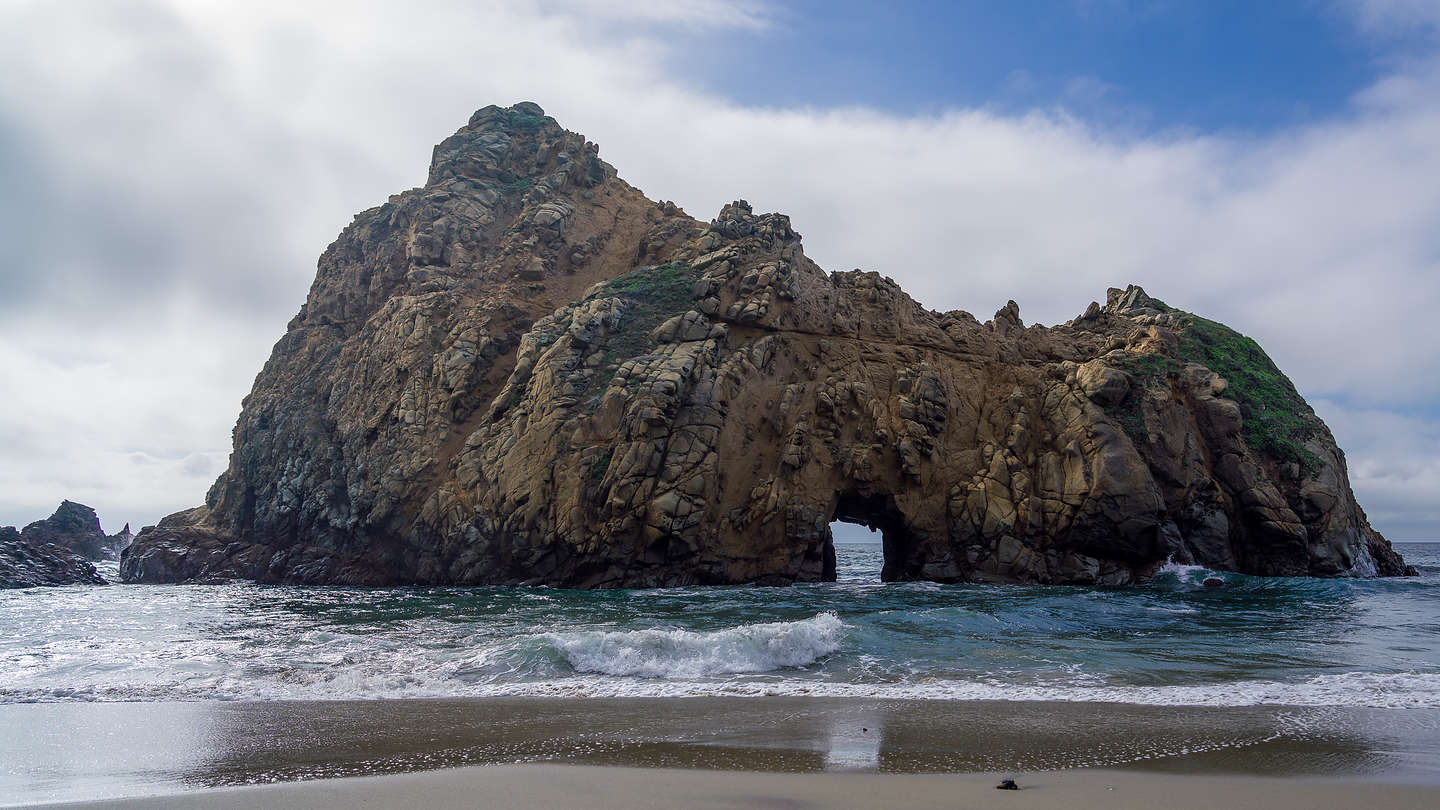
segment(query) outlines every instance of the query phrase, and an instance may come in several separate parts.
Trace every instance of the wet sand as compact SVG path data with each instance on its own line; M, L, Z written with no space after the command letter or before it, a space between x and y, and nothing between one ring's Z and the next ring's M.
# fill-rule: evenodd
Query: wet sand
M0 704L0 805L93 801L116 807L374 806L503 807L1059 807L1372 806L1376 808L1440 806L1440 710L1152 707L1123 704L901 701L779 698L523 699L209 703ZM998 778L1010 776L1026 788L1013 793L993 790Z
M279 807L307 810L396 807L558 810L676 810L732 810L736 808L885 808L892 810L915 808L1067 808L1074 810L1191 809L1315 810L1319 808L1366 808L1370 810L1431 810L1440 799L1440 787L1322 779L1160 775L1151 773L1086 770L1038 773L1022 779L1023 787L1015 791L997 791L995 774L914 774L834 773L802 774L551 765L469 766L429 772L212 790L184 795L62 805L69 808L200 809Z

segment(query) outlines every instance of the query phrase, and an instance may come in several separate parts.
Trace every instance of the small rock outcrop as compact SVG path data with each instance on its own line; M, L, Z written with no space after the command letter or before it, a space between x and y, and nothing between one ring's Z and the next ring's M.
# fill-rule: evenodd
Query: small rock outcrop
M13 527L0 527L0 589L81 584L106 584L90 562L53 544L35 542L25 538Z
M1026 326L1013 300L984 323L964 311L928 311L877 272L826 273L806 257L788 218L736 201L706 224L625 184L589 143L528 104L485 108L435 149L427 183L360 214L322 255L311 292L243 402L230 462L201 505L143 530L121 559L126 580L164 582L239 578L288 583L548 584L573 588L826 580L836 573L831 520L861 522L884 533L885 579L1124 585L1146 579L1169 559L1251 574L1332 576L1404 574L1407 568L1354 502L1342 454L1328 431L1255 342L1219 324L1171 307L1134 286L1115 290L1060 327Z

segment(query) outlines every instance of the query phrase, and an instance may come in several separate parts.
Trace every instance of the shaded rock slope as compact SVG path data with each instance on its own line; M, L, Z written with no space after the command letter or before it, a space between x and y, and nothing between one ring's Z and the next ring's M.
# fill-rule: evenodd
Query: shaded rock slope
M587 141L527 103L483 109L435 149L427 183L360 214L322 255L311 291L244 401L230 462L201 505L143 530L121 560L130 581L195 581L232 577L287 583L522 583L600 587L826 580L835 576L831 520L859 521L884 532L886 580L1126 584L1142 580L1170 559L1252 574L1337 576L1405 573L1403 561L1368 524L1348 485L1344 456L1323 424L1254 342L1219 324L1166 305L1137 287L1113 291L1062 327L1025 326L1013 301L984 323L964 311L927 311L885 276L857 271L827 274L806 257L787 217L731 203L708 225L625 184Z

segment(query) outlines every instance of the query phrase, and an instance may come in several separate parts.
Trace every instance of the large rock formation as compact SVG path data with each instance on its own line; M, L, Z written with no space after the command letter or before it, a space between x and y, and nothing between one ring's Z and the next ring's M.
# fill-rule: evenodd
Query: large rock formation
M92 563L54 544L36 542L25 538L13 527L0 527L0 589L79 584L105 584Z
M229 467L198 507L143 530L121 563L131 581L177 581L237 577L292 583L528 583L596 587L825 580L834 576L831 520L863 522L884 532L885 579L1123 584L1145 579L1168 559L1257 574L1331 576L1405 573L1404 563L1369 525L1349 489L1343 456L1326 428L1252 340L1128 287L1061 327L1025 326L1013 301L984 323L964 312L929 312L876 272L825 273L805 256L787 217L731 203L708 225L625 184L591 144L527 104L483 109L435 150L427 184L360 214L323 255L309 296L245 399Z

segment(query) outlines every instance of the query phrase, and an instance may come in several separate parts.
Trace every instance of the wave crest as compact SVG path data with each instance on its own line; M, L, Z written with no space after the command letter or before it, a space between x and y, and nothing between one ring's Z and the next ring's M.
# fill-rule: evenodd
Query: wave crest
M685 678L718 675L767 672L780 669L807 666L839 649L846 627L835 613L826 611L800 621L750 624L709 632L674 629L650 629L627 631L591 631L549 634L545 640L578 672L657 678Z

